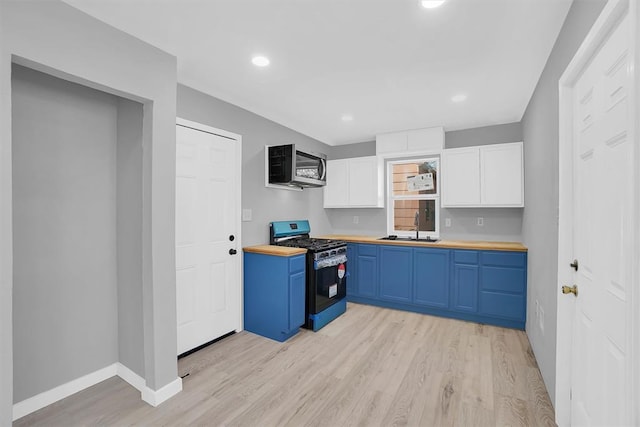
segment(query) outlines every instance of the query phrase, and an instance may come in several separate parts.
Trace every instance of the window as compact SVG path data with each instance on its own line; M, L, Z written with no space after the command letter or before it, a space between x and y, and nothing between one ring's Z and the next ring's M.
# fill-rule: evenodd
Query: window
M434 157L415 159L395 160L387 162L387 193L389 202L387 206L388 234L415 237L417 228L420 238L432 237L439 238L439 158Z

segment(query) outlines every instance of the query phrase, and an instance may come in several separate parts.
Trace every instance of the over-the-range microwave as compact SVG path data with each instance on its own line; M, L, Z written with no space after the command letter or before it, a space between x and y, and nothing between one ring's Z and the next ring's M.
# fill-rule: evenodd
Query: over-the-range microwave
M269 183L299 187L319 187L326 185L326 156L323 154L307 152L296 149L296 144L286 144L288 145L268 146Z

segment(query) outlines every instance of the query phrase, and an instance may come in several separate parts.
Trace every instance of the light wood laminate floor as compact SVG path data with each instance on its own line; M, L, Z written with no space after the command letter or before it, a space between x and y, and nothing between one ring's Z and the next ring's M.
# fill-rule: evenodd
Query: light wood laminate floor
M413 426L472 426L513 425L538 426L555 425L553 410L525 332L466 322L349 303L346 313L316 333L304 330L284 344L245 332L233 335L179 361L179 375L190 374L183 379L183 391L155 409L141 401L139 392L117 377L112 378L16 421L15 426L131 425L344 426L408 425Z

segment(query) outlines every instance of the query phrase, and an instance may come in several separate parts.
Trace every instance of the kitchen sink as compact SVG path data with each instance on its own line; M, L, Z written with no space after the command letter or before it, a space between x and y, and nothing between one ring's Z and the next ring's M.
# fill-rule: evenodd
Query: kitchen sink
M396 241L411 242L427 242L434 243L440 241L437 239L433 239L428 237L426 238L420 238L416 239L415 237L401 237L393 235L388 236L377 239L380 240Z

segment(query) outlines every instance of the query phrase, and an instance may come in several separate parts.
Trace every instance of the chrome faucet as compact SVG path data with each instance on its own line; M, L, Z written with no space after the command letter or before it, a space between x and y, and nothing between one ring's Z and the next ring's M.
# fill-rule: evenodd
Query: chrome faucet
M420 214L418 209L415 213L414 220L414 224L416 227L416 240L419 240L419 218Z

